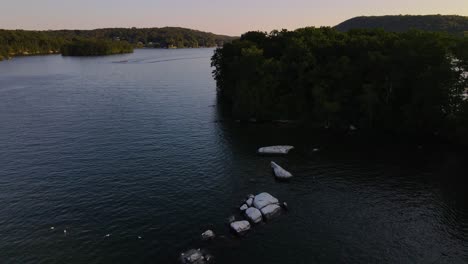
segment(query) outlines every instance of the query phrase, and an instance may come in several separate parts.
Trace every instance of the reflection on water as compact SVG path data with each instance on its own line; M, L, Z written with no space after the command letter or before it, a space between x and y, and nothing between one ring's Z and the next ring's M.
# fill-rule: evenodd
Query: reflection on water
M193 247L208 248L220 263L382 263L464 263L468 258L468 201L464 181L468 162L466 153L441 146L414 146L383 141L378 143L351 135L338 137L325 131L315 131L292 125L248 124L214 121L225 119L216 107L215 88L209 61L213 49L190 49L186 50L137 50L134 54L87 58L48 56L18 58L0 63L0 197L0 255L4 263L174 263L180 252ZM235 238L226 230L225 219L236 212L240 201L246 194L267 191L290 204L291 211L272 222L257 227L244 238ZM258 147L273 144L293 144L298 148L287 157L260 157L255 152ZM296 176L289 184L276 182L268 166L274 159ZM208 228L213 228L220 238L214 243L201 242L199 235Z

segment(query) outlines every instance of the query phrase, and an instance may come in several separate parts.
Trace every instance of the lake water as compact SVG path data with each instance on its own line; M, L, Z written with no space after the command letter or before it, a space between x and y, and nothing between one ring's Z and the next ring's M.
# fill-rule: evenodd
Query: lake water
M175 263L180 253L191 248L206 248L222 263L468 263L468 198L466 181L468 165L467 152L438 146L367 142L352 135L342 138L289 125L249 124L216 121L224 118L217 107L215 83L211 76L210 59L213 49L189 49L185 50L136 50L134 54L86 58L62 57L58 55L18 58L0 63L0 263ZM237 238L230 234L225 223L227 217L237 213L240 202L247 194L267 191L289 204L290 211L271 222L256 227L244 237ZM257 147L274 144L294 144L298 148L287 157L262 157L255 154ZM276 182L268 166L271 160L277 161L296 176L290 183ZM219 235L214 242L200 242L200 234L210 227ZM322 151L312 152L318 146Z

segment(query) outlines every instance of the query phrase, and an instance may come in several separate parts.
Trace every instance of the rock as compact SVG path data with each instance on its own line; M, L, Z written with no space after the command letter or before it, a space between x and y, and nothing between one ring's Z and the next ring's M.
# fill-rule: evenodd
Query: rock
M246 204L248 207L252 207L253 203L254 197L250 197L252 198L247 199Z
M236 221L231 223L230 225L231 229L237 233L237 234L241 234L249 230L250 228L250 224L248 221L244 220L242 221Z
M205 252L199 249L191 249L181 254L180 258L180 262L183 264L204 264L211 263L213 257Z
M288 154L290 150L294 149L294 147L292 146L284 145L280 145L278 146L272 146L259 148L257 152L260 154L276 154L283 155Z
M260 223L262 220L262 215L260 211L256 208L252 207L250 208L248 208L245 212L246 218L250 221L255 224Z
M243 204L240 208L241 211L244 211L248 209L250 207L246 204Z
M273 120L274 123L285 124L295 123L298 121L294 120Z
M262 214L265 218L267 220L269 220L274 217L281 212L281 207L277 204L271 204L265 207L260 210Z
M207 263L211 263L212 259L213 261L213 256L209 254L205 254L205 257L204 255L206 262Z
M231 216L227 218L227 223L230 224L235 221L235 216Z
M275 175L278 179L288 179L292 177L293 177L293 175L274 162L271 162L271 166Z
M278 199L277 199L268 193L264 192L265 193L261 193L254 197L253 206L259 210L268 205L272 204L276 204L279 202Z
M201 234L201 236L203 240L208 240L213 239L215 238L215 234L212 230L209 230L205 231L205 232Z

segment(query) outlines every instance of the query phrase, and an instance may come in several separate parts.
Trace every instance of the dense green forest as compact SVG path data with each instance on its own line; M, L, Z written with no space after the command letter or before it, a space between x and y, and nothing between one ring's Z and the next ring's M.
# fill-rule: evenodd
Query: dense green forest
M231 108L232 115L237 119L273 120L278 119L299 119L311 124L341 130L353 126L366 131L378 131L408 135L431 135L436 134L458 141L468 142L468 102L462 98L468 83L468 77L463 69L468 69L468 39L447 34L433 32L411 31L400 33L377 30L354 30L343 32L330 28L304 28L293 31L274 31L269 34L261 32L248 32L240 38L217 49L212 59L219 97Z
M365 16L352 18L336 26L335 28L341 31L347 31L351 29L368 29L381 28L387 31L398 32L402 32L414 29L439 32L447 32L452 34L461 35L468 33L468 17L463 16L433 15L418 16L410 15L401 15L397 16L373 16L367 17Z
M16 30L0 30L0 60L14 56L23 55L49 54L54 53L58 53L61 47L66 41L64 38L58 38L50 36L43 32L28 31Z
M82 40L75 40L69 43L64 44L61 48L61 54L64 56L86 56L109 55L114 54L133 53L133 46L125 41L95 40L97 39L84 39Z
M3 30L0 30L0 60L11 57L21 55L47 54L58 53L64 44L68 44L78 39L90 39L111 41L123 41L131 43L135 47L174 48L188 48L221 46L226 42L232 41L233 37L225 36L183 28L167 27L165 28L145 28L141 29L133 28L116 28L89 30L68 30L46 31Z

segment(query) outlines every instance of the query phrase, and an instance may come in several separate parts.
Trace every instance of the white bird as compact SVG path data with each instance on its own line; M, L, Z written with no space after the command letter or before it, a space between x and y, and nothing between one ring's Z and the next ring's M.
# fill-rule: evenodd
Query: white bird
M50 227L50 230L54 230L55 228L54 227Z
M105 237L110 237L111 234L106 234Z
M143 237L139 236L138 235L138 239L141 239Z
M66 235L67 234L67 230L64 230L64 234Z

